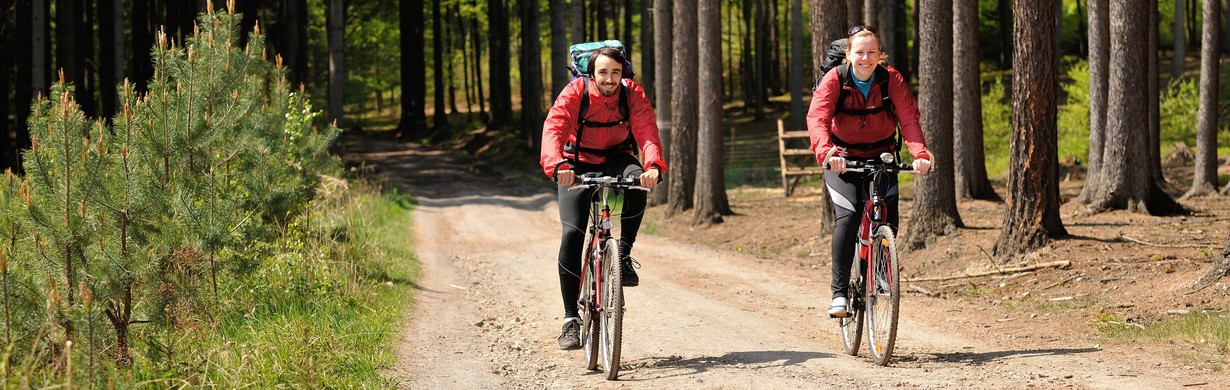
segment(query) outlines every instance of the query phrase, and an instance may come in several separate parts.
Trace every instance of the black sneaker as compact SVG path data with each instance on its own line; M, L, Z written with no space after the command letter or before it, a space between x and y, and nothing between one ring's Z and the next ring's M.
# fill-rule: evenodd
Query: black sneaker
M639 262L629 256L622 259L621 272L622 287L634 287L639 285L639 278L634 268L639 268L640 266Z
M576 321L569 320L564 323L561 334L558 339L559 347L562 350L573 350L580 349L580 341L579 336L580 324Z

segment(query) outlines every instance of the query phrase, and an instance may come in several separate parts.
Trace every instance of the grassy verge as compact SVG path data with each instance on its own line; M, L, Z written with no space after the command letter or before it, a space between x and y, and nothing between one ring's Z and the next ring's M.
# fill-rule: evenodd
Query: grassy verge
M1206 312L1185 314L1175 318L1145 324L1129 323L1119 316L1113 314L1105 313L1097 318L1097 325L1110 342L1155 342L1187 345L1189 348L1171 348L1177 359L1218 371L1230 366L1230 358L1226 358L1230 350L1230 312Z

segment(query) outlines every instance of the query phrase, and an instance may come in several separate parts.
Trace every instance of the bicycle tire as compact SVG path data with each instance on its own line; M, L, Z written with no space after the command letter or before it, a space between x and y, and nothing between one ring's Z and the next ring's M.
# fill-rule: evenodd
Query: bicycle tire
M872 237L871 253L873 266L868 272L866 295L867 312L866 319L868 338L868 349L874 363L881 366L886 366L892 357L898 324L900 297L899 261L893 232L889 226L880 226Z
M584 365L587 370L596 370L600 360L598 326L599 317L597 313L595 292L595 270L591 262L595 247L594 243L595 237L591 235L587 238L587 243L583 256L579 310L581 318L581 335L580 339L584 352Z
M601 345L603 361L603 371L607 380L613 380L617 378L620 367L621 343L622 339L623 295L619 241L614 238L608 238L604 246L602 262L604 282L601 287L602 297L601 301L603 306L599 311L601 315Z
M862 337L863 323L862 285L864 262L855 256L851 269L847 295L849 302L846 317L839 318L839 329L841 333L846 353L852 356L857 356Z

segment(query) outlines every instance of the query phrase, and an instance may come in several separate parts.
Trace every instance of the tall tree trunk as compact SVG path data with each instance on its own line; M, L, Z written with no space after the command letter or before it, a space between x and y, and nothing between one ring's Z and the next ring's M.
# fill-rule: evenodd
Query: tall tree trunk
M7 56L0 60L0 170L9 169L16 159L16 151L9 136L11 128L14 124L9 121L9 113L21 108L23 104L15 104L10 98L10 91L14 90L15 79L14 75L16 66L19 60L13 56ZM17 15L7 12L0 12L0 53L11 53L15 51L12 46L18 42L15 38L16 30L11 27L16 24Z
M753 119L757 121L764 119L765 115L765 101L767 97L765 84L768 53L770 49L768 43L768 19L765 8L765 4L759 0L753 0L755 14L754 19L755 28L754 33L755 56L753 56L753 87L752 92L755 96L755 109Z
M647 93L651 96L657 90L655 46L657 46L654 41L654 23L651 21L653 16L651 12L653 0L635 0L640 2L639 7L641 12L640 27L640 40L641 44L640 51L641 65L637 72L641 75L640 78L643 87L647 88ZM659 102L654 100L655 107Z
M443 57L445 50L443 28L442 28L441 5L442 1L433 1L433 23L432 27L433 35L433 62L434 66L433 75L433 105L434 109L433 128L438 129L448 125L447 118L445 111L445 99L444 95L446 88L443 75L446 69ZM537 43L536 36L534 42Z
M1140 124L1147 121L1148 102L1140 91L1147 89L1147 68L1139 65L1148 61L1147 34L1148 9L1146 3L1124 3L1112 1L1109 6L1110 28L1110 54L1107 123L1101 174L1093 194L1091 204L1093 210L1124 209L1135 212L1146 212L1156 215L1183 212L1182 207L1159 188L1147 169L1140 169L1140 162L1148 159L1148 136Z
M655 49L655 57L658 63L655 69L655 76L659 83L654 92L655 96L656 118L664 156L670 156L673 113L672 109L673 57L673 22L674 18L672 10L673 0L653 0L653 17ZM668 190L659 190L651 193L651 203L656 204L665 204L668 200ZM663 189L670 189L670 175L666 175Z
M955 188L957 197L963 199L1002 200L995 192L987 176L983 139L983 128L981 98L980 60L978 39L969 38L978 36L978 0L956 0L953 4L954 29L953 34L953 50L954 132Z
M998 11L999 23L998 23L1000 55L999 60L1001 69L1009 69L1013 62L1012 58L1014 47L1012 39L1013 35L1013 27L1014 19L1012 14L1013 10L1012 5L1014 0L998 0Z
M754 107L759 96L756 92L755 81L755 55L754 36L755 24L753 0L743 0L741 9L743 14L742 22L743 28L742 36L743 36L741 51L740 72L743 76L742 80L744 96L744 110L750 110Z
M538 151L544 119L542 97L543 93L540 36L538 24L539 20L539 0L522 0L518 2L521 12L521 98L522 102L521 123L521 129L526 137L527 145L531 151Z
M489 44L489 54L486 58L489 62L489 74L491 105L491 120L487 125L487 129L499 129L508 126L511 122L512 117L510 75L510 38L508 10L505 6L505 0L488 0Z
M288 26L280 31L288 37L284 41L289 45L281 50L289 69L288 79L294 85L310 83L311 78L308 72L308 59L309 55L308 44L308 5L306 0L286 0L285 5L287 15L282 15Z
M768 33L767 56L764 56L765 72L765 86L766 90L771 91L771 96L777 96L782 94L781 69L781 45L779 37L781 30L779 23L778 0L766 0L766 5L767 15L766 20Z
M34 28L33 18L35 1L19 1L15 3L16 21L16 34L13 48L15 55L12 59L15 63L14 96L15 103L13 134L12 143L9 147L10 160L6 162L7 166L13 168L13 172L23 172L19 151L29 145L29 133L27 125L27 120L35 92L38 88L34 82L34 74L44 72L43 68L34 66L39 62L34 55L35 51L41 53L45 51L35 49L36 45L45 43L45 39L35 40L36 36L42 37L41 28Z
M1221 15L1221 24L1223 27L1221 30L1221 53L1230 53L1230 28L1226 28L1223 26L1230 26L1230 12L1225 11L1230 5L1230 0L1220 0L1221 4L1221 8L1223 11Z
M1110 41L1109 18L1109 0L1088 0L1089 34L1089 54L1088 59L1089 67L1090 135L1089 152L1085 185L1075 201L1088 204L1092 199L1093 191L1100 179L1106 124Z
M123 57L124 49L124 36L123 1L111 0L100 0L97 5L98 9L99 43L99 89L101 93L101 110L100 115L108 119L115 115L118 102L118 95L115 86L123 79L124 67Z
M594 15L593 22L596 28L594 35L594 40L605 40L613 38L608 34L608 24L611 18L611 16L605 13L605 1L596 1L592 3L593 8L592 15Z
M826 53L831 42L847 36L848 29L843 19L848 15L845 8L847 4L845 0L809 0L810 12L810 31L812 36L811 53ZM827 235L833 232L835 221L834 209L827 190L820 190L818 202L820 209L818 221L818 235ZM813 74L811 80L817 80L824 76L818 72L824 59L824 55L813 55L812 66ZM822 183L819 188L824 189L825 187Z
M82 47L87 45L80 40L83 36L81 31L84 27L81 19L83 14L82 5L78 0L56 0L56 21L55 32L56 36L55 55L55 70L63 72L64 81L73 85L75 89L75 97L77 102L84 110L91 100L88 87L85 83L84 72L85 57L80 55ZM87 116L93 113L87 111Z
M550 45L550 55L552 66L550 70L551 90L551 98L557 97L569 81L569 74L566 67L568 63L568 43L566 31L567 30L566 5L565 0L549 0L551 38Z
M907 82L911 81L916 68L912 67L911 52L907 35L907 31L908 21L906 11L906 5L902 2L894 2L892 9L892 22L888 34L894 37L890 41L894 47L889 61L894 64Z
M465 92L466 104L467 120L471 119L473 115L474 96L471 84L471 72L470 59L475 58L473 51L469 44L469 35L468 20L462 17L460 13L460 7L454 9L454 13L460 32L458 37L459 41L459 46L462 52L463 88Z
M863 9L863 13L862 20L864 25L875 25L877 20L878 9L877 5L876 0L864 0Z
M585 13L584 0L571 0L571 4L570 8L571 14L570 18L571 38L571 43L578 43L590 40L586 38Z
M697 123L697 97L698 80L687 71L672 73L672 95L671 99L672 131L669 159L671 166L669 172L668 215L674 215L692 209L696 171ZM673 42L674 54L672 69L680 70L694 69L697 60L697 13L696 0L675 1L674 8Z
M1166 180L1161 168L1160 123L1160 86L1159 75L1160 51L1156 49L1159 47L1158 6L1156 2L1149 2L1149 40L1148 71L1146 99L1148 106L1149 152L1150 158L1148 159L1151 175L1156 183L1165 190L1169 190L1171 186Z
M956 204L954 186L953 125L953 58L948 54L953 52L953 23L951 2L940 0L921 0L920 43L920 70L919 103L922 126L934 167L929 175L920 175L915 178L915 197L910 223L902 242L905 248L917 249L925 247L933 242L936 236L953 234L956 228L963 226Z
M1178 78L1183 74L1185 66L1186 45L1185 38L1186 30L1184 27L1186 17L1185 0L1174 0L1174 15L1172 36L1173 38L1173 54L1171 76L1173 78Z
M878 0L876 6L876 18L874 22L881 42L881 52L886 55L890 64L895 60L894 42L896 38L892 32L894 25L892 21L892 13L894 9L896 0Z
M151 15L150 0L132 0L131 19L132 59L131 63L132 71L132 79L138 92L145 92L147 85L153 74L152 63L149 49L153 44L153 32L155 27ZM37 2L42 0L34 0Z
M1014 256L1042 247L1052 239L1067 235L1059 214L1059 203L1057 149L1057 122L1056 89L1057 69L1049 66L1033 66L1029 64L1048 63L1057 55L1053 37L1056 33L1054 22L1056 9L1053 5L1056 0L1042 0L1032 3L1018 1L1013 9L1015 42L1012 85L1012 133L1010 145L1009 199L1001 232L993 252L1004 263Z
M623 22L622 25L623 30L621 35L626 49L627 60L632 61L634 56L638 51L637 44L632 33L633 29L633 22L634 4L637 0L624 0Z
M1078 30L1077 37L1088 37L1086 21L1087 19L1080 16L1086 16L1080 1L1076 1L1076 10L1078 17ZM1086 45L1087 41L1078 40L1078 55L1084 58L1087 58L1088 52Z
M476 88L476 93L475 98L478 102L480 110L480 120L485 124L491 121L487 114L486 103L487 96L483 91L482 63L481 59L484 55L482 50L481 39L482 33L479 27L478 18L471 19L471 35L474 54L473 60L474 66L473 78Z
M401 122L399 126L401 140L412 140L425 135L427 131L425 108L426 88L424 41L425 39L423 23L423 0L412 0L401 4L399 13L402 32L399 43L402 53L402 107ZM333 106L333 93L335 85L344 86L344 79L338 84L334 84L333 70L331 65L330 98L331 111ZM332 18L341 18L341 15L331 16L330 28L333 28ZM339 100L337 108L340 116L341 103Z
M808 51L804 48L802 20L803 16L802 7L802 0L791 0L790 22L791 48L792 58L789 58L789 88L791 97L790 114L790 129L806 129L805 120L806 110L803 94L805 82L803 75L803 63L799 57Z
M1217 158L1218 104L1219 79L1220 15L1220 2L1215 0L1204 0L1203 5L1203 18L1201 50L1201 70L1200 74L1198 116L1194 179L1191 188L1183 197L1207 195L1216 195L1218 190L1217 175L1218 163Z
M720 4L718 0L699 0L696 18L698 22L698 80L703 80L698 86L699 105L698 110L697 170L696 191L697 197L696 212L693 223L703 225L721 223L723 216L732 214L726 194L723 163L723 140L722 83Z
M843 26L847 32L849 28L865 24L863 18L864 0L845 0L846 12L846 19ZM821 12L832 12L830 11L822 11L812 7L812 13ZM826 52L817 52L821 54Z
M444 71L446 75L446 79L448 97L447 100L450 107L450 111L454 114L460 113L457 105L456 86L456 72L454 55L460 42L464 42L461 37L457 32L460 23L455 18L446 16L449 20L444 24L446 40L446 55L447 57ZM451 6L445 9L445 15L456 15L456 6Z
M344 31L345 21L345 7L344 0L329 0L328 15L329 89L328 112L329 120L344 129L344 85L346 80ZM418 72L418 77L412 77L412 70L402 78L423 80L420 88L407 83L407 90L413 94L419 94L419 97L404 97L403 100L414 100L403 104L403 122L401 131L403 140L416 129L425 129L425 114L423 110L422 102L425 98L425 80L422 72ZM419 40L416 42L422 42L422 0L411 1L418 6L410 5L412 9L417 9L417 19L411 19L413 15L403 16L403 20L408 22L412 29L417 28ZM422 60L421 49L422 45L418 43L419 52L419 56L408 56L415 59L412 63ZM412 53L412 47L403 48L403 53ZM402 69L412 68L407 66Z

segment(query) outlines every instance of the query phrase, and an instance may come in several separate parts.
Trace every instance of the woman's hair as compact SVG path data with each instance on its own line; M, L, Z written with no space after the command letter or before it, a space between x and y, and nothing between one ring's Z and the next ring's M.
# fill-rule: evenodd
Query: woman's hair
M864 37L871 37L875 39L880 52L880 56L878 60L878 65L888 65L888 61L889 55L883 51L882 42L874 27L867 25L857 26L851 28L848 34L846 51L849 55L852 46L852 42L855 38ZM847 60L843 59L843 63L848 62Z
M621 65L621 77L628 73L626 56L619 50L612 47L604 47L597 50L591 57L588 69L588 73L591 78L593 77L595 72L597 59L601 56L607 56L616 62Z

